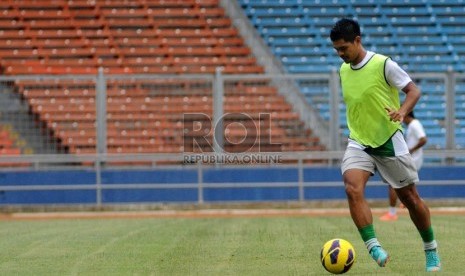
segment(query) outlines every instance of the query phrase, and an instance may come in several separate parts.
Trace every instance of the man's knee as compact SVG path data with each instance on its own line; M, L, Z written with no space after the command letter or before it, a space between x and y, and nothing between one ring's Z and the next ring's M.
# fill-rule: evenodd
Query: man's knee
M363 183L359 183L349 179L344 179L345 188L345 192L347 196L351 199L354 199L363 197L364 193L364 187Z
M348 196L349 200L355 200L359 198L364 198L364 192L365 186L370 176L370 172L358 169L351 169L344 172L343 177L345 188L346 195Z

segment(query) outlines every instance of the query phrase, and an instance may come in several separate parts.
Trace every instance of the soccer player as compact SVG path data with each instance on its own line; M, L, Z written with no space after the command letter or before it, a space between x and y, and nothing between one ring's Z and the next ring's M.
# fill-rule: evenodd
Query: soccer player
M402 133L401 123L406 115L412 111L420 96L420 91L405 71L389 58L380 54L365 50L362 41L360 27L357 21L345 18L338 21L331 30L330 36L334 49L344 62L340 68L340 74L343 97L347 111L347 123L350 133L346 150L342 162L341 168L351 216L372 258L382 267L386 266L390 258L389 254L383 249L377 238L373 223L372 212L363 194L368 180L377 170L383 180L394 188L400 200L408 209L411 219L418 230L423 241L426 258L426 271L437 271L441 269L440 259L437 250L437 244L431 224L429 209L419 196L415 184L419 181L418 174ZM402 90L406 95L404 102L400 104L398 89Z
M417 171L420 171L421 167L423 163L423 151L422 147L427 143L427 137L423 127L420 121L416 119L413 111L406 115L403 121L407 125L406 136L406 140L409 151L414 161ZM385 214L380 217L380 220L385 221L394 221L398 219L396 206L397 202L397 196L393 188L389 185L389 211Z

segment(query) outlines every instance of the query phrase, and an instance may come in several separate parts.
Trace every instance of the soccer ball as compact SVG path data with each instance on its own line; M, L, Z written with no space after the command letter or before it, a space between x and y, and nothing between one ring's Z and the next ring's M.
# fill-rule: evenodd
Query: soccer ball
M327 241L323 246L321 250L321 262L324 268L329 272L335 274L342 274L350 270L356 258L355 251L352 245L347 241L343 239L338 238Z

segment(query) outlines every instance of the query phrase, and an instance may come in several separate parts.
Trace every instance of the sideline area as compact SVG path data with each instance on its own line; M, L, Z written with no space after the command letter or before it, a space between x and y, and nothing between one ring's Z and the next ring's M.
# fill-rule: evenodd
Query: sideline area
M0 214L0 220L37 220L60 219L92 219L145 218L224 218L247 217L265 217L314 216L349 216L349 210L346 208L317 208L311 209L306 208L302 209L211 209L189 210L163 210L141 211L83 211L73 212L69 211L65 212L22 212L6 213ZM432 215L438 214L443 215L449 214L454 215L461 214L465 215L465 207L432 207L430 210ZM379 215L386 211L386 208L372 208L373 215ZM399 209L399 215L404 216L408 216L407 210L403 209Z

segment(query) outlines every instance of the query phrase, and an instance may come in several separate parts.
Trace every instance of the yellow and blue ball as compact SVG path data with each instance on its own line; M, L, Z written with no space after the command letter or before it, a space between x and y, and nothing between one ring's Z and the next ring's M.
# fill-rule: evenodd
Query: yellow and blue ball
M323 246L321 250L321 262L324 268L329 272L335 274L341 274L345 273L350 270L356 259L355 251L351 243L343 239L338 238L327 241Z

